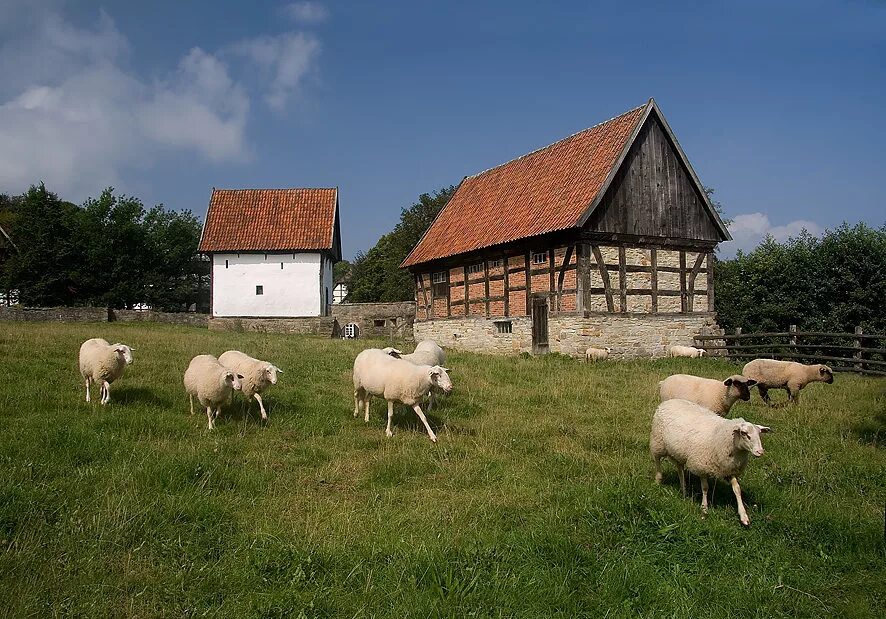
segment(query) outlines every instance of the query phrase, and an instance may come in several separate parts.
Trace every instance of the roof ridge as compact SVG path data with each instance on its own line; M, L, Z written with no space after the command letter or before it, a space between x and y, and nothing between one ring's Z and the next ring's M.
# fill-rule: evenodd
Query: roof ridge
M470 179L478 177L486 173L505 166L511 163L524 159L562 143L567 141L581 134L616 120L622 117L635 112L649 105L649 101L642 104L615 116L591 126L577 131L572 134L547 145L536 149L530 152L479 172L465 177L465 179Z
M256 188L213 188L212 192L227 191L293 191L316 190L338 191L338 187L299 187L277 188Z

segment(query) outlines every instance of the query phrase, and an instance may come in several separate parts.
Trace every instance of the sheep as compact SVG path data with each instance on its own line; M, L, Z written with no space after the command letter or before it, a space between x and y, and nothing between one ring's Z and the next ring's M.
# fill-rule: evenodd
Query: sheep
M768 389L785 389L788 393L788 400L794 404L798 403L799 391L810 382L824 382L828 384L834 383L833 370L828 366L819 364L807 365L795 362L769 359L755 359L744 366L742 371L743 375L756 381L758 389L762 398L766 404L772 406L768 393Z
M602 348L589 347L586 351L586 360L587 362L607 360L612 349L610 347Z
M740 522L747 527L750 522L741 497L741 490L738 479L746 467L750 454L759 457L764 453L760 434L770 432L770 427L756 425L741 418L723 419L698 404L682 399L671 399L660 404L654 414L650 438L650 452L655 468L655 482L660 484L662 479L661 457L669 457L676 465L683 495L687 495L684 469L700 477L702 490L702 510L706 515L708 508L708 477L728 478L736 498Z
M750 388L757 382L740 375L733 375L722 381L715 379L709 379L683 374L676 374L669 377L659 383L660 391L660 398L662 402L672 399L682 399L697 403L721 416L726 416L735 402L740 399L746 401L750 400Z
M282 370L270 363L253 358L237 350L228 350L218 358L219 363L243 377L241 381L240 390L248 400L253 397L259 404L262 420L267 421L268 417L263 405L263 401L260 394L269 386L277 384L278 374L283 374Z
M184 375L184 385L189 397L191 415L195 414L193 400L195 396L201 405L206 407L208 422L208 429L212 430L215 426L214 419L220 415L221 406L230 402L234 389L241 389L241 377L234 371L223 366L215 356L204 354L193 357ZM215 411L213 416L213 407Z
M94 381L101 384L101 404L106 405L110 400L110 384L122 376L127 365L132 364L133 360L132 352L134 349L124 344L118 343L112 345L102 338L93 338L86 341L81 345L79 353L79 365L80 373L85 381L86 393L86 402L91 402L90 389L90 383Z
M668 350L668 357L684 357L695 358L704 356L705 350L689 346L673 345Z
M407 354L403 354L398 351L389 354L408 361L416 365L443 366L446 361L446 355L444 350L433 340L423 340L417 344L413 353ZM439 390L435 387L430 390L428 394L428 411L432 410L435 400L435 392Z
M354 416L358 415L361 405L365 410L364 421L369 422L369 404L371 395L384 397L388 404L388 417L385 436L394 436L391 428L394 411L394 402L398 401L411 406L424 425L432 442L436 442L437 438L418 403L435 385L448 394L452 389L452 384L446 369L441 366L415 365L405 360L396 358L378 349L369 349L361 352L354 361L353 376L355 405Z

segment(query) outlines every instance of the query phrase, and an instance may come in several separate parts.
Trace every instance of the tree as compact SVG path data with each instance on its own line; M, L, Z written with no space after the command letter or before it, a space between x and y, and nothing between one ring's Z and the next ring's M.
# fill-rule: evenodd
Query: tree
M414 282L411 274L399 266L421 238L430 225L455 192L456 186L448 186L440 189L432 194L421 194L417 202L409 207L401 210L400 221L391 232L382 236L376 244L367 252L358 254L353 264L349 292L349 299L354 302L368 302L412 300L414 296Z

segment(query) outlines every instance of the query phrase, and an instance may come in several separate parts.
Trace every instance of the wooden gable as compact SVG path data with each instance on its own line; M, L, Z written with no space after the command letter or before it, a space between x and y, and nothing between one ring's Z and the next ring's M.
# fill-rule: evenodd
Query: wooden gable
M693 171L662 117L653 109L641 127L602 197L592 209L584 228L593 232L707 241L714 243L729 239L728 233L716 215Z

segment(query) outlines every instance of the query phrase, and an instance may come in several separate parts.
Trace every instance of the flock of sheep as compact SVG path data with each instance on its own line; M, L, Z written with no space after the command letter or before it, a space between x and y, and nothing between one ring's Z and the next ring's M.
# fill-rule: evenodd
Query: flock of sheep
M758 358L746 364L740 375L730 376L721 381L684 374L672 375L659 383L660 404L653 415L650 439L650 453L654 463L656 483L662 482L661 459L667 457L675 463L684 497L686 492L686 473L694 474L701 479L703 513L708 513L708 478L728 478L736 498L740 522L747 527L750 522L742 500L739 479L751 455L759 458L764 452L760 436L771 429L739 418L725 418L738 399L749 401L751 387L757 387L763 400L770 406L769 389L786 389L790 402L797 403L800 390L811 382L833 383L833 371L827 366ZM418 343L413 353L405 354L394 348L364 350L357 355L353 365L354 418L364 411L364 421L369 422L370 401L373 396L385 399L388 405L386 436L391 437L395 402L411 407L424 425L431 440L438 440L420 405L427 399L433 405L434 392L449 393L452 389L444 351L432 339ZM191 415L194 411L193 398L206 408L209 430L213 429L222 406L230 402L235 389L258 402L263 421L268 419L260 393L276 383L281 370L272 364L232 350L217 358L207 354L195 356L184 374L184 387L189 396ZM101 405L110 401L110 386L133 360L132 348L124 344L110 344L99 337L82 343L79 359L80 371L86 386L86 401L90 402L90 383L101 385ZM700 357L704 350L676 345L669 350L669 356ZM589 360L606 359L611 348L590 348L585 356Z

